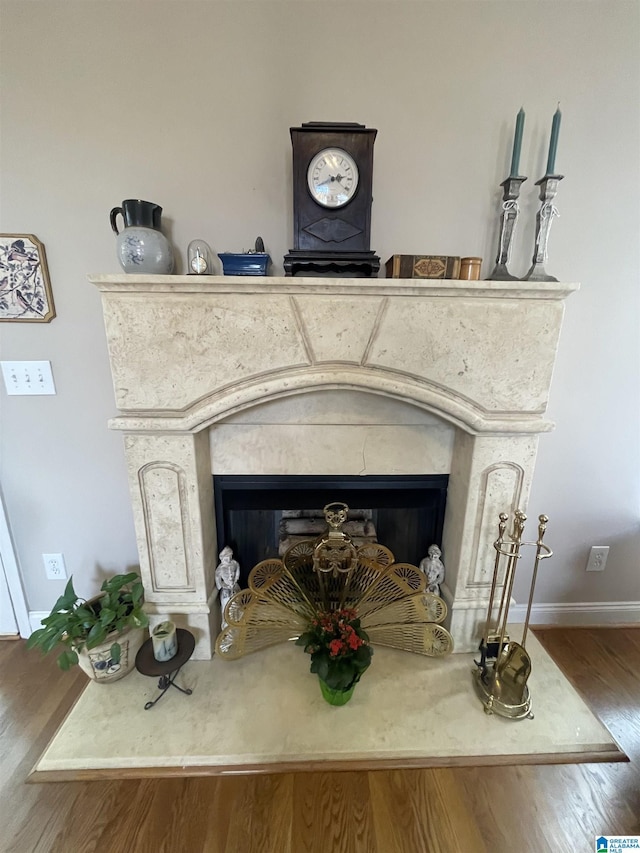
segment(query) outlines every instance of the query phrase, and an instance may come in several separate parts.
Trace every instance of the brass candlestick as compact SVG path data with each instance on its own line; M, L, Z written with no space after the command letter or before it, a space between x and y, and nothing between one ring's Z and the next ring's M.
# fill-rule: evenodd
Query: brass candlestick
M559 215L558 211L553 202L557 192L559 182L563 179L564 175L547 174L535 184L540 187L539 199L542 203L536 218L536 233L535 246L532 266L522 280L535 281L558 281L558 279L546 273L545 266L548 258L547 249L550 230L553 219Z
M532 718L530 693L527 684L531 671L531 661L525 646L539 564L541 560L552 556L552 552L543 542L548 517L539 515L538 537L535 542L522 542L526 519L526 515L518 509L514 515L513 529L510 538L505 537L508 515L502 512L499 517L498 537L493 546L496 552L494 571L484 632L480 644L481 659L473 673L475 689L484 706L485 712L513 719ZM516 569L523 546L534 546L536 550L529 597L521 643L511 641L507 633L508 616ZM502 583L502 593L497 618L493 617L494 602L503 562L505 567Z
M520 193L521 186L528 178L519 176L510 176L501 183L503 190L502 210L500 228L499 245L496 260L496 265L490 275L488 280L519 280L516 276L511 275L508 271L507 266L510 258L511 248L519 211L517 200Z

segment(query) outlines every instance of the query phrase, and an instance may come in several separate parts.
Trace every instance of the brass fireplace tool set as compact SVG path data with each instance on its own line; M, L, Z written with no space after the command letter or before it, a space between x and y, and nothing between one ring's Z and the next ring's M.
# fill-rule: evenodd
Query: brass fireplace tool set
M531 699L527 682L531 672L531 659L525 647L537 574L540 561L551 557L553 552L543 542L548 518L544 515L539 515L538 537L535 542L522 541L527 516L518 509L514 514L512 533L506 536L508 517L506 513L499 514L498 537L493 546L496 552L494 570L486 621L480 647L481 658L473 672L474 685L487 713L513 719L533 718L531 711ZM524 627L520 644L512 640L507 633L509 610L517 565L522 555L522 548L531 546L535 548L535 558ZM497 617L493 618L497 587L502 583L502 592Z

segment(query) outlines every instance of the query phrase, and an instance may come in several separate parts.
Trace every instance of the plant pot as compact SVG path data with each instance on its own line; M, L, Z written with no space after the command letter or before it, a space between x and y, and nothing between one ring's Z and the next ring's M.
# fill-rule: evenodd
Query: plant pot
M347 703L352 697L357 682L354 682L350 688L344 691L331 688L323 680L319 678L320 687L324 700L333 706L341 706Z
M222 262L224 275L241 275L246 276L250 275L261 276L266 276L268 267L271 262L270 256L266 253L250 252L252 253L219 253L218 256Z
M86 648L78 652L78 664L91 680L101 683L108 683L118 680L128 674L135 666L135 661L137 653L144 641L145 628L128 628L119 634L116 630L108 635L104 643L88 650ZM121 658L119 664L113 664L111 656L111 647L114 642L118 642L121 648Z

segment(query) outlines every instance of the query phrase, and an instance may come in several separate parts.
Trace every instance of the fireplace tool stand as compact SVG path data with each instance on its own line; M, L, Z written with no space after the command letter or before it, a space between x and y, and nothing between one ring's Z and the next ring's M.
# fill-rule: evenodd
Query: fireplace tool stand
M479 649L481 657L473 671L474 686L487 714L493 714L512 719L533 718L530 693L527 684L531 671L531 660L526 650L526 641L538 569L540 561L551 557L553 552L543 543L548 518L544 515L539 515L538 536L536 542L526 542L522 540L526 518L524 513L519 510L514 513L513 531L510 537L505 538L508 517L506 513L499 514L498 537L493 546L496 552L493 577L485 627ZM524 627L520 644L510 639L507 633L508 616L516 569L523 547L535 547L534 565ZM500 577L505 564L501 598L497 618L493 619L494 604Z

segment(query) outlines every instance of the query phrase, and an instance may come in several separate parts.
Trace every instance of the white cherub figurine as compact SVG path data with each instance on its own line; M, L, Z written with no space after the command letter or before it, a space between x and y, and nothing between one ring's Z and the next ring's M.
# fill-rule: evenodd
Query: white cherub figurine
M431 593L440 596L440 584L443 582L445 574L445 568L440 558L441 554L441 549L434 544L428 547L428 556L421 560L419 568L425 573L427 580L427 585L426 590Z
M219 554L220 562L215 571L215 583L219 592L221 612L222 614L221 627L225 628L227 624L224 618L224 613L227 602L234 594L240 591L239 581L240 569L239 563L233 557L233 552L231 548L227 546Z

